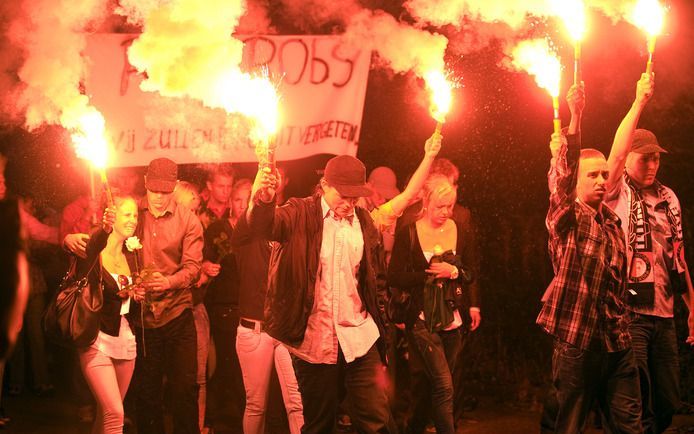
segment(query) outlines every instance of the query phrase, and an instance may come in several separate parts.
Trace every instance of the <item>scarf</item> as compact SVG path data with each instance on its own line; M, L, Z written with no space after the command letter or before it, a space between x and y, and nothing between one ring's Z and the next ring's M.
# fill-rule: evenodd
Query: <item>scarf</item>
M629 244L628 259L629 263L628 294L630 305L652 307L655 299L654 258L653 242L648 210L640 188L633 181L629 176L625 174L625 181L630 191L628 240ZM653 186L661 202L666 203L665 212L670 228L670 234L667 238L672 245L674 269L669 270L672 291L676 293L682 293L686 291L686 264L684 258L684 249L681 220L681 215L677 201L672 196L671 191L656 180Z

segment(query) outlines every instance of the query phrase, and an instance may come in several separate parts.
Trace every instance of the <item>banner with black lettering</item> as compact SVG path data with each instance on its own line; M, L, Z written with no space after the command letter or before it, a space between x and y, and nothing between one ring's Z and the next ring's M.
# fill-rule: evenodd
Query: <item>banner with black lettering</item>
M201 102L183 98L165 98L156 93L141 91L139 85L143 78L127 61L127 49L138 34L97 34L89 37L86 52L89 60L85 82L86 91L92 103L105 117L111 149L108 166L117 167L147 165L151 159L165 156L179 163L240 162L256 162L254 146L247 138L247 122L238 115L229 115L222 110L205 108ZM244 43L244 67L266 65L273 76L280 77L282 123L278 132L276 157L278 161L292 160L323 153L356 155L358 145L370 60L370 52L343 44L339 36L256 36L238 36Z

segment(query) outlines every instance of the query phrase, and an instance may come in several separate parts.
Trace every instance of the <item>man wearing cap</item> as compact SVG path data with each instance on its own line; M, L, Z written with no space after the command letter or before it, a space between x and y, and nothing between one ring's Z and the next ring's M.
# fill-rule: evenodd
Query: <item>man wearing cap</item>
M179 207L173 199L173 191L177 181L177 165L171 159L160 158L150 161L145 179L146 195L141 202L137 233L143 247L139 259L138 271L149 270L145 285L150 302L145 305L142 315L139 310L132 315L136 328L138 354L135 374L137 378L137 420L138 432L142 434L159 434L164 432L163 417L163 376L167 378L167 390L171 395L170 404L174 422L174 433L198 433L196 333L192 312L192 296L189 288L198 280L202 261L203 229L197 217L185 207Z
M642 420L645 433L662 433L671 423L673 414L679 406L679 390L678 379L679 367L674 317L674 294L681 294L690 311L688 343L694 344L694 319L691 302L694 292L684 256L680 202L674 192L656 179L661 153L666 153L653 133L644 129L635 129L642 110L653 92L653 77L643 74L637 88L637 98L618 129L610 156L610 175L606 203L613 208L622 221L627 249L628 278L627 303L634 316L629 328L639 373L642 401Z
M265 308L264 331L285 344L290 350L302 398L304 415L303 433L333 433L341 389L351 395L353 423L357 432L365 433L390 433L391 420L384 388L385 375L382 362L385 354L383 309L384 288L377 286L377 277L382 275L382 248L378 232L366 210L355 205L359 198L369 196L373 192L367 187L365 168L360 160L343 154L333 158L327 163L318 194L302 199L290 199L284 206L276 207L274 190L280 181L268 168L259 171L253 190L251 205L247 213L249 228L256 234L276 242L271 255L269 280Z

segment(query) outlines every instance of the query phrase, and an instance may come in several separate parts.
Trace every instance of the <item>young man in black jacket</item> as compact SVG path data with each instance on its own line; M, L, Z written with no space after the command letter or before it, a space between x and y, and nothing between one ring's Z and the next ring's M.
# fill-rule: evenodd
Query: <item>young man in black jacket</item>
M249 227L256 235L277 242L271 255L268 289L265 307L265 332L288 346L292 356L304 408L304 433L333 433L341 388L351 395L353 424L359 433L391 433L392 423L385 392L385 372L382 368L385 354L383 308L384 288L377 285L377 277L382 274L382 247L379 234L366 210L356 206L357 199L372 194L366 183L366 171L363 163L354 157L344 155L332 158L327 164L318 195L301 199L291 199L282 208L275 205L275 190L279 178L267 168L259 171L253 190L251 205L247 213Z

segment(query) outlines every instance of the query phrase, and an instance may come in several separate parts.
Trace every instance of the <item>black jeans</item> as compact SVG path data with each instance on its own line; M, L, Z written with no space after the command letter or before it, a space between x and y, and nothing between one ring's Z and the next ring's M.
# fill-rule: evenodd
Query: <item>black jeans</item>
M245 392L242 375L235 347L237 329L239 322L239 312L237 307L229 305L216 305L208 306L211 334L215 344L216 356L216 367L213 375L208 381L207 410L207 417L212 427L221 429L225 427L234 432L242 432L242 422L245 405Z
M636 362L631 348L617 352L612 352L581 350L569 344L555 340L552 364L552 371L556 402L555 432L571 434L583 432L586 420L593 403L597 399L603 414L603 429L606 433L635 434L642 433L640 395Z
M199 434L198 419L198 387L196 379L197 365L197 339L192 310L187 309L178 317L160 328L144 328L146 351L146 357L143 352L142 329L135 329L137 341L137 356L135 372L137 379L136 399L137 407L137 428L139 434L164 434L163 411L163 380L165 375L167 380L167 391L171 398L166 400L171 406L170 411L173 416L174 434Z
M334 434L338 406L341 400L341 390L345 390L351 402L351 415L354 428L360 434L397 434L389 428L392 424L390 413L385 390L386 373L375 344L365 355L349 363L346 362L340 349L337 364L312 364L292 355L293 363L303 404L304 422L301 432L305 434Z
M680 406L679 393L679 364L675 323L673 318L663 318L652 316L636 314L629 327L629 331L632 337L632 345L639 373L643 412L642 417L644 432L648 434L662 433L670 426L674 413Z
M456 366L462 346L461 332L459 328L450 331L430 332L423 321L418 319L411 328L406 329L406 335L408 340L412 378L412 396L413 410L412 418L409 424L409 433L416 434L423 432L429 419L430 412L438 434L455 434L453 411L453 402L454 392L452 374Z

